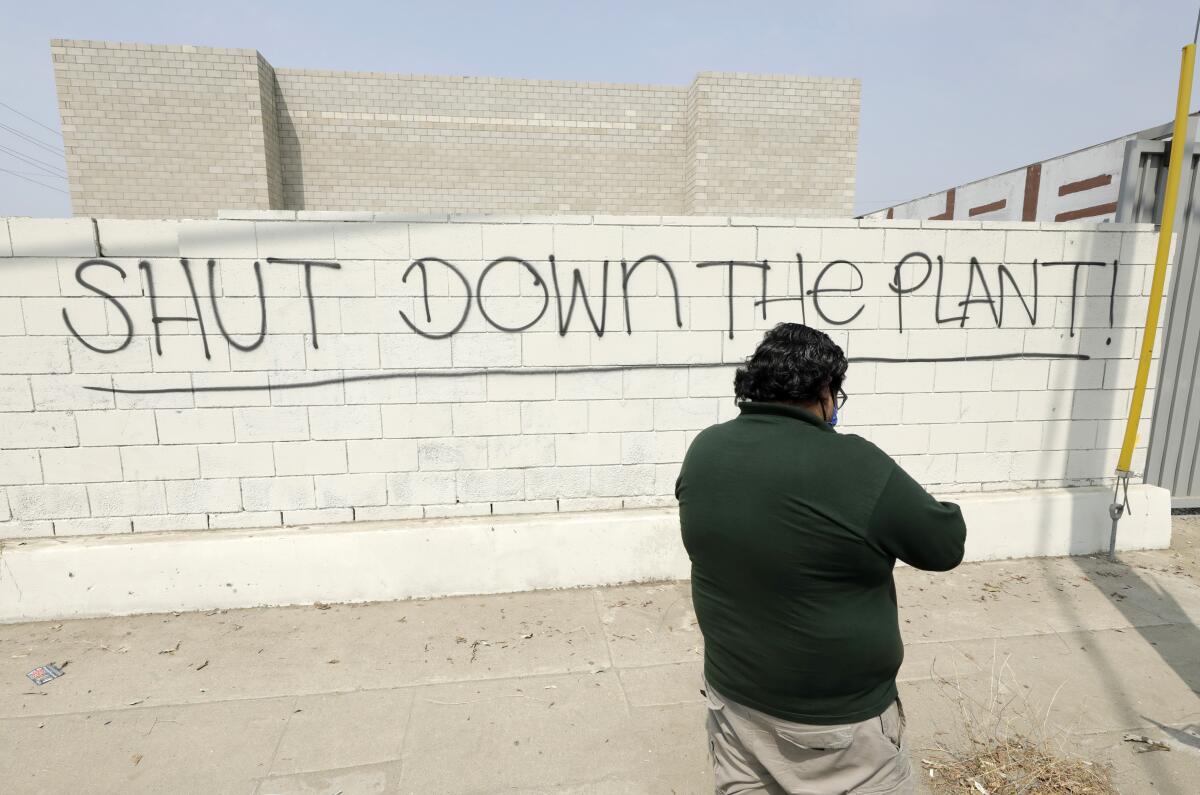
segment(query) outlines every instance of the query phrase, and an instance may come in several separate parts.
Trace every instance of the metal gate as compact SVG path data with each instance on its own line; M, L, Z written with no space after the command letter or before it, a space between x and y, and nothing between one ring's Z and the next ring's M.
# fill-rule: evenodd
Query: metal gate
M1200 371L1200 230L1200 162L1194 147L1196 127L1194 117L1189 127L1187 159L1181 181L1176 247L1162 342L1161 357L1145 475L1145 481L1171 490L1174 508L1200 507L1200 390L1196 384ZM1127 143L1116 217L1117 222L1160 222L1166 177L1171 133L1169 125L1142 133Z

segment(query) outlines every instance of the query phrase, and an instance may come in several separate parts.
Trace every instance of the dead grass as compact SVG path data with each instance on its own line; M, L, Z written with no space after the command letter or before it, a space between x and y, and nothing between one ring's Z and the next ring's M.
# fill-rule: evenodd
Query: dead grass
M1117 795L1109 765L1084 760L1069 751L1070 729L1049 726L1049 716L1058 692L1042 710L1032 704L1023 686L1018 682L1007 657L1001 663L994 656L989 691L986 698L976 697L964 689L957 674L952 679L933 674L943 693L955 706L957 744L952 748L942 744L928 752L922 760L926 782L937 795L972 793L976 795L1025 795L1030 792L1051 795Z

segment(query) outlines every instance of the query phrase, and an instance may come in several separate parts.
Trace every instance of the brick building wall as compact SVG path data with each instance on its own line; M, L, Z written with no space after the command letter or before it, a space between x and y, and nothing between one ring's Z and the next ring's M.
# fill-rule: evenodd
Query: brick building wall
M258 86L262 111L261 117L263 132L264 156L267 178L268 208L278 208L283 206L284 198L284 187L281 160L275 71L262 55L256 53L258 73Z
M680 214L686 116L686 89L559 82L279 70L276 75L282 110L282 153L286 209L351 210L371 209L423 212L616 212Z
M256 51L55 40L53 46L74 212L81 215L140 217L212 217L217 209L375 210L426 213L612 213L687 214L715 212L846 216L852 211L859 93L855 80L702 73L690 87L655 86L275 69Z
M799 207L815 216L842 216L850 214L854 200L859 84L856 80L740 74L700 73L689 92L689 176L685 213L792 213Z
M246 50L54 40L52 50L73 213L80 215L150 218L163 216L210 217L223 207L271 208L271 197L261 82L265 74L256 51Z

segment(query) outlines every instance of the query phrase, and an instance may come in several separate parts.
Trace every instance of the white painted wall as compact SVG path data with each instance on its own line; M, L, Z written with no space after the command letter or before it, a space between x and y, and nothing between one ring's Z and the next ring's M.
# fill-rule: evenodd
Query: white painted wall
M1038 219L1052 220L1060 213L1117 202L1127 139L1118 139L1046 161L1042 167L1042 190L1038 196ZM1057 187L1104 174L1112 176L1109 184L1059 197ZM1116 216L1114 211L1090 220L1110 220Z
M944 192L928 195L893 207L894 220L913 220L920 221L938 216L944 213L946 206L946 193ZM881 221L886 220L887 209L883 209L865 216L869 219Z
M1060 214L1108 205L1117 202L1126 142L1135 136L1127 136L1042 161L1034 221L1055 222ZM992 222L1018 221L1022 218L1027 169L1022 167L956 186L953 219ZM922 220L942 215L946 207L948 189L866 214L865 219L886 220L890 209L894 220ZM1108 184L1077 190L1069 190L1073 184L1105 175L1112 177ZM1112 211L1089 214L1083 222L1090 224L1113 221L1116 208ZM1001 199L1007 200L1004 208L972 217L970 211ZM1064 195L1058 192L1065 187L1070 191Z
M1026 174L1026 170L1022 168L999 175L989 179L964 185L956 191L955 204L955 218L960 219L987 221L1021 221ZM1002 199L1006 202L1003 208L974 216L969 215L972 208L980 208L994 203Z
M671 506L678 465L695 432L736 414L731 385L734 368L776 321L803 320L830 331L851 357L940 360L851 364L843 430L872 438L931 489L958 493L1103 484L1113 472L1127 407L1156 237L1144 226L821 221L690 217L419 218L322 215L307 222L268 212L258 220L160 221L0 219L0 538L12 539ZM1002 329L987 304L970 305L968 320L945 323L966 291L974 257L993 296L999 298L998 267L1005 263L1031 300L1033 261L1100 261L1073 280L1073 266L1038 266L1037 322L1031 323L1009 285ZM548 257L556 257L566 313L573 269L579 268L599 322L604 260L610 262L606 331L598 336L578 302L566 335L558 332L559 315ZM428 317L415 258L451 261L475 291L482 273L496 257L523 257L547 284L548 298L529 272L510 262L489 271L481 305L496 323L514 327L540 318L520 334L497 330L445 266L428 266ZM767 298L799 297L800 255L807 291L831 261L847 260L861 271L861 283L847 263L825 269L817 300L771 302L762 318L760 270L735 269L731 332L727 266L697 268L703 261L768 261ZM926 251L934 265L925 285L899 300L889 287L899 258ZM667 269L646 263L629 282L627 334L620 266L649 254L669 262L678 283L680 329ZM259 262L264 281L267 333L260 348L242 352L222 338L212 304L233 340L244 346L256 339L260 321L254 267ZM147 271L152 273L159 316L203 317L208 354L196 322L160 322L160 355L154 339ZM341 268L312 267L311 285L318 332L315 346L303 267L267 258L319 260ZM66 329L64 313L88 345L114 349L126 341L125 310L135 331L119 353L95 353ZM428 333L448 333L466 310L460 330L448 338L426 339L408 329L400 312ZM910 264L901 275L905 286L916 284L925 267ZM189 262L198 296L194 301L179 258ZM938 257L945 259L941 304L937 306ZM214 297L209 292L208 259L214 260ZM1014 360L953 361L999 354ZM1019 358L1034 353L1087 359Z

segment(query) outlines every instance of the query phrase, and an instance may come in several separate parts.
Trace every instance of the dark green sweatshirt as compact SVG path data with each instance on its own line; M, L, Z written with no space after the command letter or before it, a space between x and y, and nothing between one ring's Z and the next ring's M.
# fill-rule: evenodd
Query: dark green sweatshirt
M903 658L893 573L896 558L922 570L949 571L962 561L966 529L958 506L936 501L879 448L859 436L838 433L819 418L797 407L770 403L742 403L740 417L701 431L687 451L676 487L684 543L692 562L692 588L695 610L705 642L705 675L712 688L731 700L785 720L824 725L857 722L880 715L897 697L895 678Z

